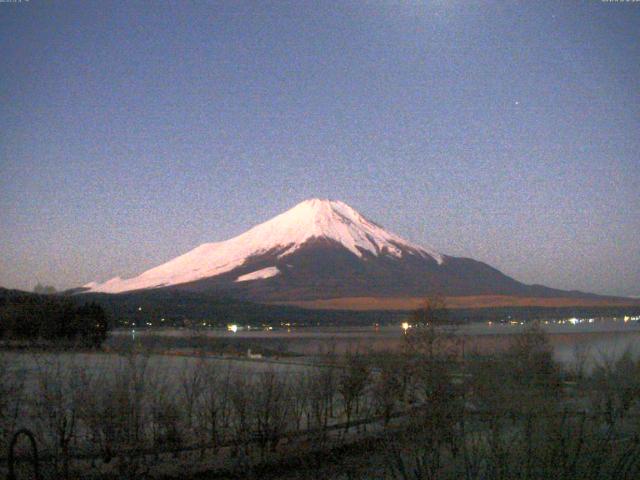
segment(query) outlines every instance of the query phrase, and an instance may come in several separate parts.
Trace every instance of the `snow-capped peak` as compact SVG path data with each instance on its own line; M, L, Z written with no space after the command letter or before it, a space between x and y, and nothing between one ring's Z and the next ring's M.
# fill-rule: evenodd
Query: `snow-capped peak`
M287 232L279 245L286 245L286 238L290 241L291 245L281 256L291 253L310 238L324 238L336 241L358 256L362 256L362 250L367 251L374 255L379 255L385 248L390 255L401 256L402 252L401 248L419 254L427 254L441 263L442 259L441 255L410 243L395 235L388 232L378 225L368 220L353 208L340 201L325 200L316 198L301 202L290 210L251 230L246 234L264 227L269 231Z
M343 202L317 199L310 199L232 239L220 242L203 244L187 253L131 279L115 278L101 284L92 282L84 286L89 290L113 293L181 284L225 273L243 264L248 258L267 252L276 252L279 258L291 254L313 238L328 239L339 243L357 256L362 257L364 251L376 256L383 254L400 257L405 253L433 258L440 265L443 261L443 256L433 250L414 245L391 233L365 218L355 210ZM275 276L277 270L270 270Z

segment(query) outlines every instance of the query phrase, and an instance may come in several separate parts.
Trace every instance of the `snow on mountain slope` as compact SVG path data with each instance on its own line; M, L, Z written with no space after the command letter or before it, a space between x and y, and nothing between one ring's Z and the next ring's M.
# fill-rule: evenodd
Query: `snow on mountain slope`
M358 257L362 257L364 251L376 256L384 254L399 258L406 254L432 258L440 265L443 261L443 256L431 249L427 249L408 242L366 219L355 210L343 202L315 199L301 202L291 209L263 223L232 239L220 242L204 244L164 264L149 270L134 278L126 279L116 277L103 283L92 282L84 286L90 291L113 293L149 288L155 288L185 283L218 275L232 270L241 265L250 257L270 252L277 253L278 259L294 252L312 238L325 238L339 243ZM267 273L276 274L272 270Z
M253 280L260 279L270 278L281 273L277 267L268 267L263 269L259 270L243 275L239 276L235 281L237 282L241 282Z

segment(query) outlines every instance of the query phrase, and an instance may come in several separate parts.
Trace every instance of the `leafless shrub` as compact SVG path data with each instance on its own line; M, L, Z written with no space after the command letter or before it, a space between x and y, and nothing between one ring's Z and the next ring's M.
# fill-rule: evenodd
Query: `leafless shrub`
M248 448L251 438L252 427L251 422L251 410L252 406L251 389L252 387L251 380L239 372L234 371L229 386L229 398L231 409L231 419L230 426L231 436L235 447L234 451L241 461L249 454Z
M418 406L424 406L413 410L413 423L415 428L420 430L426 444L434 450L433 455L437 455L442 443L447 442L454 446L454 427L460 416L463 400L458 388L453 381L454 370L458 364L456 360L457 352L450 347L455 344L454 332L432 321L428 326L417 329L408 336L410 350L406 367L411 372L414 399Z
M538 380L537 375L558 374L558 369L553 359L553 355L552 348L549 342L548 336L538 323L532 323L525 328L521 333L512 336L511 343L507 351L507 353L517 374L524 374L533 379Z
M41 359L34 357L37 363L36 372L38 391L35 404L37 422L36 426L40 439L53 457L53 468L62 478L68 478L70 466L70 448L78 433L78 419L82 401L82 395L88 384L89 380L82 368L76 364L68 364L65 357L57 357L53 359Z
M308 372L301 373L288 382L288 393L290 413L291 414L292 428L296 431L300 431L303 427L303 422L309 408L309 395L311 388L310 376Z
M197 403L203 392L204 387L205 363L202 357L199 357L194 367L190 367L186 365L182 368L179 378L180 391L182 398L182 406L184 410L184 415L186 422L186 429L191 430L193 426L194 419Z
M347 353L345 360L345 364L338 377L337 388L337 392L341 397L345 420L345 432L349 430L352 418L359 414L361 401L370 378L370 369L365 357L357 353Z
M287 394L290 390L283 379L275 371L271 370L260 374L252 386L251 411L252 411L254 434L260 449L261 458L268 451L274 451L281 437L285 433L292 422L289 408L290 402Z
M183 446L186 426L185 427L182 405L179 401L172 386L168 384L166 380L153 375L147 384L151 392L147 397L147 408L149 412L148 420L146 421L147 427L151 432L152 445L156 448L161 449L165 449L176 450Z
M402 380L402 366L393 358L387 358L377 364L377 368L373 375L373 385L371 391L372 400L375 414L383 416L385 426L387 425L404 397Z
M7 356L4 352L0 352L0 449L5 452L11 436L18 426L18 421L23 413L21 408L24 390L24 372L16 370Z
M586 380L589 387L591 403L594 410L605 415L609 425L613 426L616 421L622 420L627 412L640 401L640 359L634 357L628 349L617 359L603 357L595 367L590 378Z
M147 397L148 390L147 377L148 357L133 351L121 356L118 364L110 366L109 370L103 370L93 378L83 395L82 421L94 445L98 448L107 463L117 456L119 472L123 478L130 478L146 468L143 457L137 454L144 448L147 439L145 425L152 424L148 416Z
M532 326L520 334L514 336L508 351L492 355L471 357L465 362L472 403L478 408L498 415L507 414L512 411L529 411L554 408L561 392L559 370L552 357L551 348L545 333L536 326Z
M426 300L424 307L413 313L413 327L405 333L405 362L402 367L411 375L410 392L415 408L411 409L406 435L399 446L396 441L389 441L390 462L394 476L405 480L432 479L441 478L444 459L451 455L456 455L461 443L463 430L459 428L462 423L464 411L464 398L453 381L454 368L458 365L459 348L455 325L450 324L444 302L437 298Z
M336 391L336 376L333 368L320 368L313 371L309 377L308 386L308 396L307 427L317 432L316 438L320 443L326 440L326 431L330 420L333 416L333 411L334 399Z
M231 410L231 391L232 371L230 367L222 368L215 362L209 362L203 365L202 389L198 405L198 420L199 430L205 441L210 443L213 448L220 444L229 428L229 421Z
M579 381L583 380L587 373L587 368L590 356L591 356L591 349L588 343L584 343L576 342L573 347L573 358L571 363L569 366L569 371L573 378Z

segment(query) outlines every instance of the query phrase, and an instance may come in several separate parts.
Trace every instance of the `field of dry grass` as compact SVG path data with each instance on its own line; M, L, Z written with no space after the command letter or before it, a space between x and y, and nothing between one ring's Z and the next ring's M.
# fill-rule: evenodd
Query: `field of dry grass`
M640 306L640 299L592 298L575 298L563 297L551 298L529 297L519 297L499 295L490 295L488 296L472 296L446 297L446 305L450 308L480 308L503 307L570 307L574 306L587 307ZM421 297L344 297L318 300L283 302L273 302L280 305L290 305L313 309L342 310L355 310L359 311L376 310L412 310L421 307L425 300Z

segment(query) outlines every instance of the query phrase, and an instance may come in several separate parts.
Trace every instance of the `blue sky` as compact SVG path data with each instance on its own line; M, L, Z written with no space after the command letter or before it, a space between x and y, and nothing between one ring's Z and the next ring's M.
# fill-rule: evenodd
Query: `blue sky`
M118 275L132 276L205 242L228 239L309 197L340 199L410 241L432 245L443 253L480 259L527 283L621 295L640 294L640 4L599 2L383 1L335 2L44 2L0 3L0 286L31 289L37 281L65 288Z

